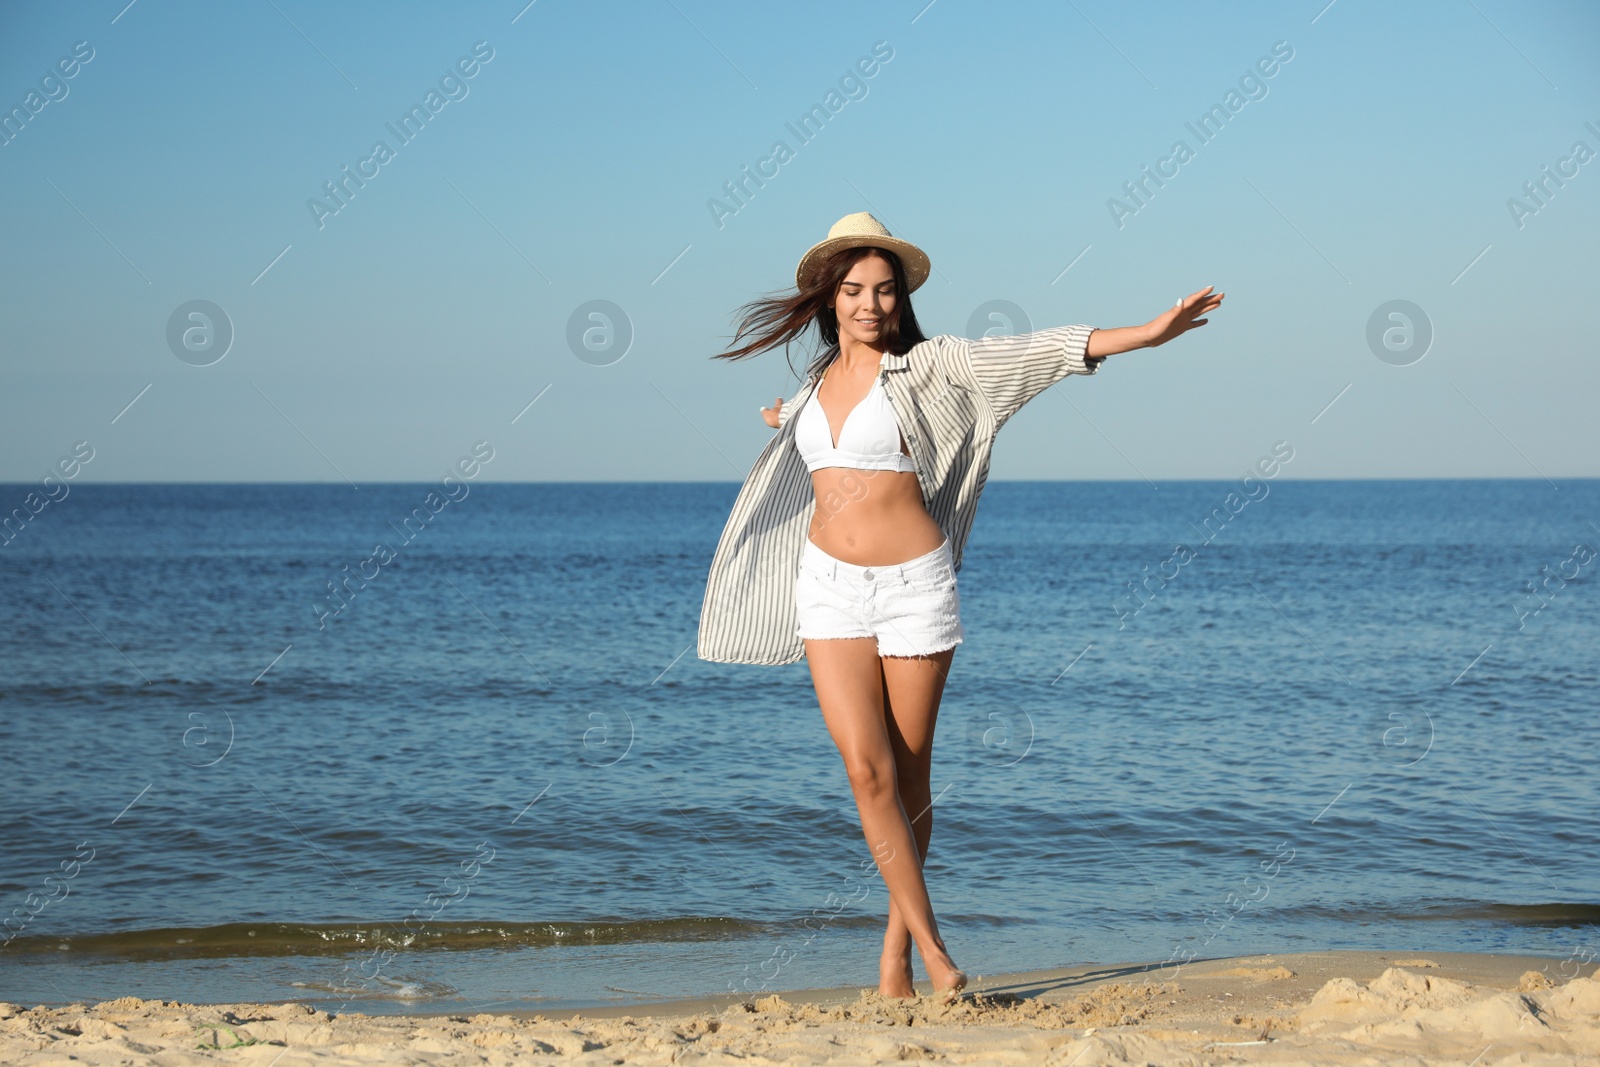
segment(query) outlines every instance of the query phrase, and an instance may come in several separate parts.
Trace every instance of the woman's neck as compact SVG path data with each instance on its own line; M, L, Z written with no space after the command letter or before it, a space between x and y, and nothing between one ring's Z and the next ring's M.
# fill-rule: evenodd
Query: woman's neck
M841 373L853 374L864 365L878 366L884 357L882 347L876 348L867 343L841 336L840 341L840 353L833 362L839 364Z

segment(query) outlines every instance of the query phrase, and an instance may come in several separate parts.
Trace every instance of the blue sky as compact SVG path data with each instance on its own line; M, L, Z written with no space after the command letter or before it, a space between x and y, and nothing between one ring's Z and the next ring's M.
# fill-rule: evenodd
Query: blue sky
M866 209L930 253L935 274L913 299L928 333L964 333L980 305L1009 300L1034 326L1140 324L1207 283L1228 294L1211 324L1165 347L1113 356L1095 378L1072 378L1031 402L1001 434L992 478L1235 478L1280 440L1296 449L1285 477L1564 477L1600 475L1595 418L1600 161L1573 155L1600 151L1600 15L1592 4L1490 0L1199 5L910 3L758 5L699 2L326 5L290 0L213 4L115 0L107 4L7 5L0 14L0 108L17 109L0 150L0 301L5 321L0 420L0 481L34 482L81 440L95 449L83 481L432 481L480 439L497 450L486 480L740 480L770 434L757 410L795 385L781 350L735 365L716 360L741 303L792 284L795 260L843 214ZM220 307L234 335L225 355L174 353L168 320L197 299ZM574 353L568 323L591 300L620 307L632 341L622 358ZM1380 357L1367 336L1375 311L1398 299L1420 308L1432 343ZM710 203L781 139L792 155L730 215ZM335 214L323 185L371 159L378 140L391 150ZM833 90L837 110L806 144L788 128ZM435 110L409 142L389 128L433 90ZM1170 177L1137 203L1123 186L1164 165ZM1190 128L1217 103L1227 118L1205 143ZM1190 158L1163 164L1182 139Z

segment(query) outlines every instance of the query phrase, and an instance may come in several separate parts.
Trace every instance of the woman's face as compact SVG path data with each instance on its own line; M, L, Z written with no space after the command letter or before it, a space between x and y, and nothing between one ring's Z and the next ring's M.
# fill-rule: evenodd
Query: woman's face
M894 317L898 298L892 269L886 260L876 255L863 257L854 265L838 287L833 305L838 321L841 340L848 337L859 343L876 347L884 336L886 322Z

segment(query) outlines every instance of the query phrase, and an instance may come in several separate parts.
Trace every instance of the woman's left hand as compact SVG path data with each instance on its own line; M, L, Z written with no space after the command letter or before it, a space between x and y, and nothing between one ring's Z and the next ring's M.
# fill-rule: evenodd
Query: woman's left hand
M1225 294L1208 295L1214 287L1209 286L1192 294L1145 325L1149 335L1147 347L1159 346L1193 328L1204 325L1208 320L1201 317L1219 307Z

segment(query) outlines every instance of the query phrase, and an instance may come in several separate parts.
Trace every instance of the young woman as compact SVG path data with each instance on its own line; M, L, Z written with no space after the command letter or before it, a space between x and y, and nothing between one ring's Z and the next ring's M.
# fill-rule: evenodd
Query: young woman
M1159 345L1203 323L1224 297L1202 288L1143 326L1102 329L1078 325L979 340L921 334L909 297L931 271L928 257L863 211L843 218L799 260L794 294L749 303L725 359L742 358L791 341L814 324L824 343L793 403L760 409L768 425L778 428L741 489L712 561L700 623L699 656L714 662L781 664L807 659L824 722L842 757L866 837L890 896L878 991L889 997L914 997L911 949L914 941L935 995L953 1000L967 982L940 936L921 869L932 831L931 752L936 715L956 645L963 642L956 577L999 427L1031 398L1071 373L1093 374L1107 355Z

